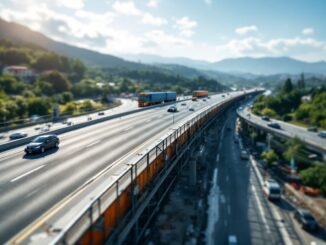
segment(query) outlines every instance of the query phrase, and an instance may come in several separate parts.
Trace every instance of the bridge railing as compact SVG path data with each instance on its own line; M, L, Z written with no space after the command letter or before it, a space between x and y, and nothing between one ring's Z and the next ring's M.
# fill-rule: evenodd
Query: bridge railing
M71 206L66 205L51 216L45 214L46 219L42 218L31 225L33 228L28 227L9 242L13 244L73 244L77 243L84 244L103 244L106 239L116 231L117 224L126 223L128 219L132 214L131 207L134 207L133 202L141 202L143 197L146 193L146 189L150 184L156 174L170 163L168 159L173 157L177 153L178 147L184 144L198 129L206 120L211 117L228 104L243 97L249 93L241 93L235 96L230 96L223 101L214 104L208 108L204 108L184 120L172 129L170 129L159 134L159 140L156 140L142 152L139 153L120 163L121 169L115 173L110 169L87 187L86 194L81 197L79 193L69 197Z

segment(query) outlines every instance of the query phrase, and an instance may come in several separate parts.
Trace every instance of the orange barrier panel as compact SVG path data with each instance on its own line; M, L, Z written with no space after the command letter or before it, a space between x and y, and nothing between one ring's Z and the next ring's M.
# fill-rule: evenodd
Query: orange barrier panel
M109 236L116 225L117 223L117 211L116 213L117 207L117 200L115 200L108 208L104 213L104 224L105 236L107 237Z

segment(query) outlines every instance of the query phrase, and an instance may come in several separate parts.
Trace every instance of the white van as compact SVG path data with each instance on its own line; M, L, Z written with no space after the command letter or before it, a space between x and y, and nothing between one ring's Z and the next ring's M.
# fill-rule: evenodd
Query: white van
M279 185L276 181L272 179L269 179L265 181L263 187L264 194L266 195L269 200L279 200L281 197L281 189Z

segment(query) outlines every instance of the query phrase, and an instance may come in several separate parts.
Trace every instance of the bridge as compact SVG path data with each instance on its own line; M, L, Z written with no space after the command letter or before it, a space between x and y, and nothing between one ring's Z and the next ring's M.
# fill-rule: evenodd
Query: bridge
M64 133L60 136L61 144L60 148L38 156L22 156L23 147L18 146L11 150L4 151L0 156L1 167L0 234L1 243L8 241L12 244L57 244L90 243L95 244L108 243L119 244L135 233L135 240L140 238L149 219L143 219L143 213L152 205L161 201L178 169L189 160L193 147L201 138L206 128L221 115L225 109L248 95L262 92L257 90L252 90L215 95L206 101L194 102L182 102L187 105L178 105L179 113L166 113L167 106L155 107ZM195 175L196 161L191 161L193 171L191 175ZM194 111L189 110L189 103L193 103Z
M277 120L268 121L262 120L262 118L251 113L248 107L246 107L237 111L238 116L240 117L242 121L251 126L270 135L272 135L281 139L288 139L296 137L300 138L301 140L305 142L307 149L320 155L322 159L326 159L326 139L318 136L316 132L311 132L307 131L307 129L284 122ZM280 125L280 129L276 129L268 126L272 121L277 123Z

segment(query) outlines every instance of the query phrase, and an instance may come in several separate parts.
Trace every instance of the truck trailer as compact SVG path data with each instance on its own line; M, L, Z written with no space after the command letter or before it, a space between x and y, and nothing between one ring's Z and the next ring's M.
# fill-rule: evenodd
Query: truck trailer
M144 107L152 105L159 104L163 102L169 102L176 101L176 96L177 96L176 92L172 92L168 91L169 92L141 92L138 97L138 106L140 107Z
M196 101L198 97L199 98L208 97L208 91L204 90L195 90L197 91L193 91L192 98L193 101Z

